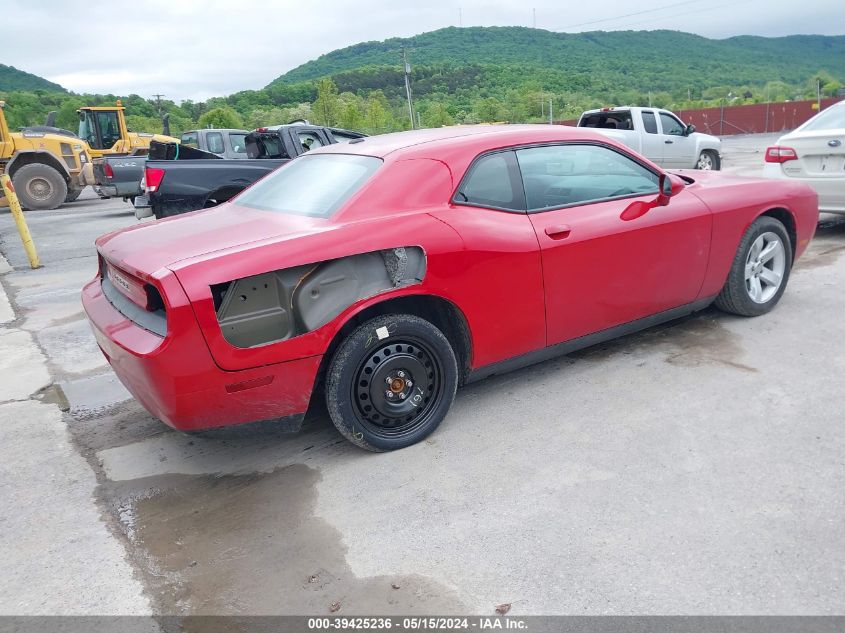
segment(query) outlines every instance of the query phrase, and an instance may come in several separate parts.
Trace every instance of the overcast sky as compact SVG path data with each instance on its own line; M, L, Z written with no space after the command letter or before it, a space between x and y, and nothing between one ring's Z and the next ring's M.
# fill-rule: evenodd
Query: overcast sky
M536 9L536 27L554 31L673 29L696 33L714 39L743 34L774 36L797 34L845 35L845 16L841 0L720 0L679 2L675 0L603 0L599 2L556 2L549 0L509 0L481 2L470 0L425 0L419 3L396 0L317 0L294 2L279 0L91 0L76 2L59 0L0 0L3 26L0 30L0 62L47 78L75 92L162 94L173 100L199 99L262 87L281 74L324 53L359 42L409 36L449 26L489 26L532 25Z

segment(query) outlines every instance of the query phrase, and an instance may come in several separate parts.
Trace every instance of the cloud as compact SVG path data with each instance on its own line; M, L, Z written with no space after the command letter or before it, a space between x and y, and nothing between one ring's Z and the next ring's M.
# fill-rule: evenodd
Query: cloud
M538 27L553 30L653 28L682 30L717 38L740 34L781 35L796 33L840 34L843 30L841 20L829 19L840 14L839 0L806 0L798 11L794 2L743 0L707 5L669 0L603 0L600 13L589 3L439 0L416 4L382 0L292 2L288 0L90 0L83 4L45 0L5 0L2 62L45 77L77 92L151 95L159 92L174 100L201 99L264 86L279 75L322 54L360 42L407 36L458 24L460 10L463 26L531 25L535 8ZM578 28L567 28L600 18L612 19Z

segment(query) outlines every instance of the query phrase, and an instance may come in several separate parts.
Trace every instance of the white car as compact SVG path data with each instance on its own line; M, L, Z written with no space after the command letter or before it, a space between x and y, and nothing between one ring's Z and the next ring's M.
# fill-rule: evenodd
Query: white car
M768 147L765 154L764 177L770 178L799 180L813 187L819 195L819 209L823 212L845 214L845 100L831 106L817 114L795 130L781 137L775 146Z

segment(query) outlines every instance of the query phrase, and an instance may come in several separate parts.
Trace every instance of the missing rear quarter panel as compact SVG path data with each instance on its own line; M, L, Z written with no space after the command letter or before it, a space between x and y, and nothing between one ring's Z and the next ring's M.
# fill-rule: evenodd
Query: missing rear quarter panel
M354 303L394 288L421 283L426 273L426 260L424 250L416 245L364 253L301 266L273 271L216 285L211 287L218 320L226 340L235 347L248 348L288 339L314 330L329 322Z

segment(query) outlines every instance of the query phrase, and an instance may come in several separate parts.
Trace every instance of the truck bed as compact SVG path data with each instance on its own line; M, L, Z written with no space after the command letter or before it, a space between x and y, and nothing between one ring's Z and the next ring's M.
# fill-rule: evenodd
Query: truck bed
M226 201L264 176L291 159L220 159L218 160L148 160L146 166L148 170L158 169L163 170L164 174L155 192L149 193L149 200L156 218L168 217L216 205Z

